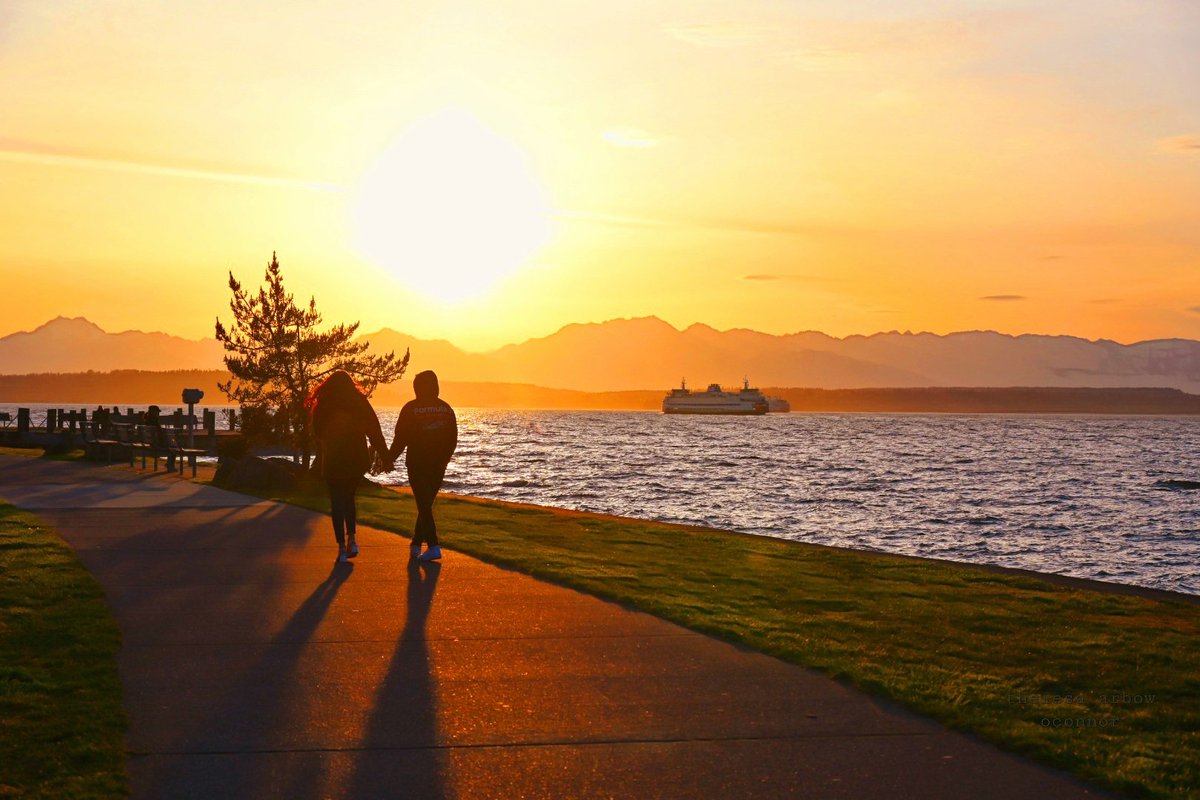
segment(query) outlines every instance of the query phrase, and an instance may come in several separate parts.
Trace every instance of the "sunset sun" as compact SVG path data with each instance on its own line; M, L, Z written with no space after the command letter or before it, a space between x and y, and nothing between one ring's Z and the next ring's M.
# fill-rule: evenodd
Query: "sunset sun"
M483 295L502 278L523 267L550 236L549 209L542 189L530 171L522 151L462 110L445 110L425 118L406 130L374 163L359 185L354 214L358 248L373 261L419 293L447 302Z

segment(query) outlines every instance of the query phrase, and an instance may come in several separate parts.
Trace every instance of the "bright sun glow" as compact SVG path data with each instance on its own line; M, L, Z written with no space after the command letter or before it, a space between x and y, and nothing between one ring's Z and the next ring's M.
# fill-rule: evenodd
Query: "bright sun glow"
M402 134L371 168L360 185L355 211L357 245L366 255L418 292L445 301L457 301L485 294L499 280L521 268L550 237L550 215L544 193L532 174L521 151L462 110L444 110L420 121Z

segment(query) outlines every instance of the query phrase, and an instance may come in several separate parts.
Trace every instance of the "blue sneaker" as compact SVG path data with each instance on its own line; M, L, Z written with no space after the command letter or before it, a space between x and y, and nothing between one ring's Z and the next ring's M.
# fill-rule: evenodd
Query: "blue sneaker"
M431 546L423 554L418 557L419 561L425 562L442 559L442 553L439 546Z
M353 558L357 556L359 552L359 549L355 540L356 539L351 538L346 549L346 554L347 558Z
M421 554L421 545L410 545L410 559L418 559Z

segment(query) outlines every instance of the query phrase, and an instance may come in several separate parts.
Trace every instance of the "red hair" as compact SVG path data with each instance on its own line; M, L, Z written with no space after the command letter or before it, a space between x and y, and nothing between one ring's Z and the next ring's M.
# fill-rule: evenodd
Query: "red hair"
M314 388L304 403L304 407L309 411L310 415L315 415L318 406L325 402L334 405L348 405L360 398L366 399L366 394L349 373L340 369L333 372Z

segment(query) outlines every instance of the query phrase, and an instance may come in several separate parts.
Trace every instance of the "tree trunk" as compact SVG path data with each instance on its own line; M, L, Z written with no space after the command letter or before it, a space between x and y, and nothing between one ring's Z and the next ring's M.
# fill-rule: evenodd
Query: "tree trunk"
M312 446L309 427L307 423L307 419L301 419L299 423L299 434L302 456L302 465L306 470L309 469L312 452Z

